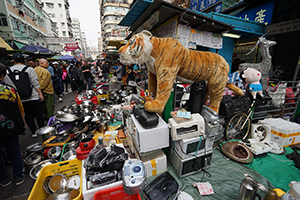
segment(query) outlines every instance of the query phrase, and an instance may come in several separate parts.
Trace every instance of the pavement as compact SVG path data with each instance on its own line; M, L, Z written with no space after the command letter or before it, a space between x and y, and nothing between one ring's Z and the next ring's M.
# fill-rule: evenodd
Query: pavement
M24 176L24 183L18 186L16 186L12 181L12 184L5 188L4 188L0 186L0 199L11 200L26 200L30 194L31 191L33 187L35 180L31 179L29 175L29 174L31 167L25 165L25 169L26 169ZM25 136L19 136L19 141L22 153L23 154L25 154L25 149L28 145L39 142L42 142L42 137L40 136L33 138L31 136L30 130L27 128ZM65 94L63 97L63 102L58 102L58 99L56 95L55 109L54 114L58 110L59 110L64 106L69 105L72 100L75 100L76 94L77 93L72 92L71 93ZM10 174L10 178L13 179L12 167L11 166L7 166L7 170Z

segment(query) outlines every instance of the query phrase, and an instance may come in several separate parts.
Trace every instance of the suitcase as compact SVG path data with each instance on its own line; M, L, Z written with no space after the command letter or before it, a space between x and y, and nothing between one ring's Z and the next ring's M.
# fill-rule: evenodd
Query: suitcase
M145 108L139 105L135 105L133 108L133 113L136 118L143 127L143 128L148 129L156 127L158 125L158 121L159 119L156 113L151 113L146 111Z

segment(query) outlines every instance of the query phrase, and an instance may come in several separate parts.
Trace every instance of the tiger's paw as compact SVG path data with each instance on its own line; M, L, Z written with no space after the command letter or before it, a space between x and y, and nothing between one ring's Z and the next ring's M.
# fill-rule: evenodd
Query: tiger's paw
M156 113L162 113L163 109L164 111L164 106L163 106L158 102L154 100L155 101L147 101L145 104L145 110L149 112Z

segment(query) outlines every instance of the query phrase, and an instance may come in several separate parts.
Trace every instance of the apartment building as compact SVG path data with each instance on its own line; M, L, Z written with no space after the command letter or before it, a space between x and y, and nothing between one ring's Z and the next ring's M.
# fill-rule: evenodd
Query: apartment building
M56 25L43 10L42 6L42 2L39 0L2 0L0 3L0 35L11 47L15 49L19 49L26 45L31 43L40 45L46 47L47 45L44 38L51 36L52 37L57 37L58 33L56 30Z
M43 3L43 8L46 12L51 17L52 21L56 24L59 38L60 37L67 37L72 38L73 36L70 13L69 10L69 5L70 7L68 0L41 0Z
M129 33L126 30L127 27L117 25L119 24L119 23L127 13L132 2L132 0L99 0L100 10L100 14L101 30L103 53L110 54L117 54L117 45L124 40Z

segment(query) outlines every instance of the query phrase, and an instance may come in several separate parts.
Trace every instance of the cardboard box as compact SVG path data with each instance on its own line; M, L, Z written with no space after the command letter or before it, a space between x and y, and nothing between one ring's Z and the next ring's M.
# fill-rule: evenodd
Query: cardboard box
M157 174L163 173L163 172L167 171L167 158L163 151L160 149L156 151L153 151L153 153L146 155L141 155L143 156L139 159L143 161L145 168L147 178L148 177L153 176Z
M271 140L275 142L276 142L284 147L300 143L300 124L293 122L288 121L281 118L268 118L270 119L266 119L259 121L259 123L271 125Z

